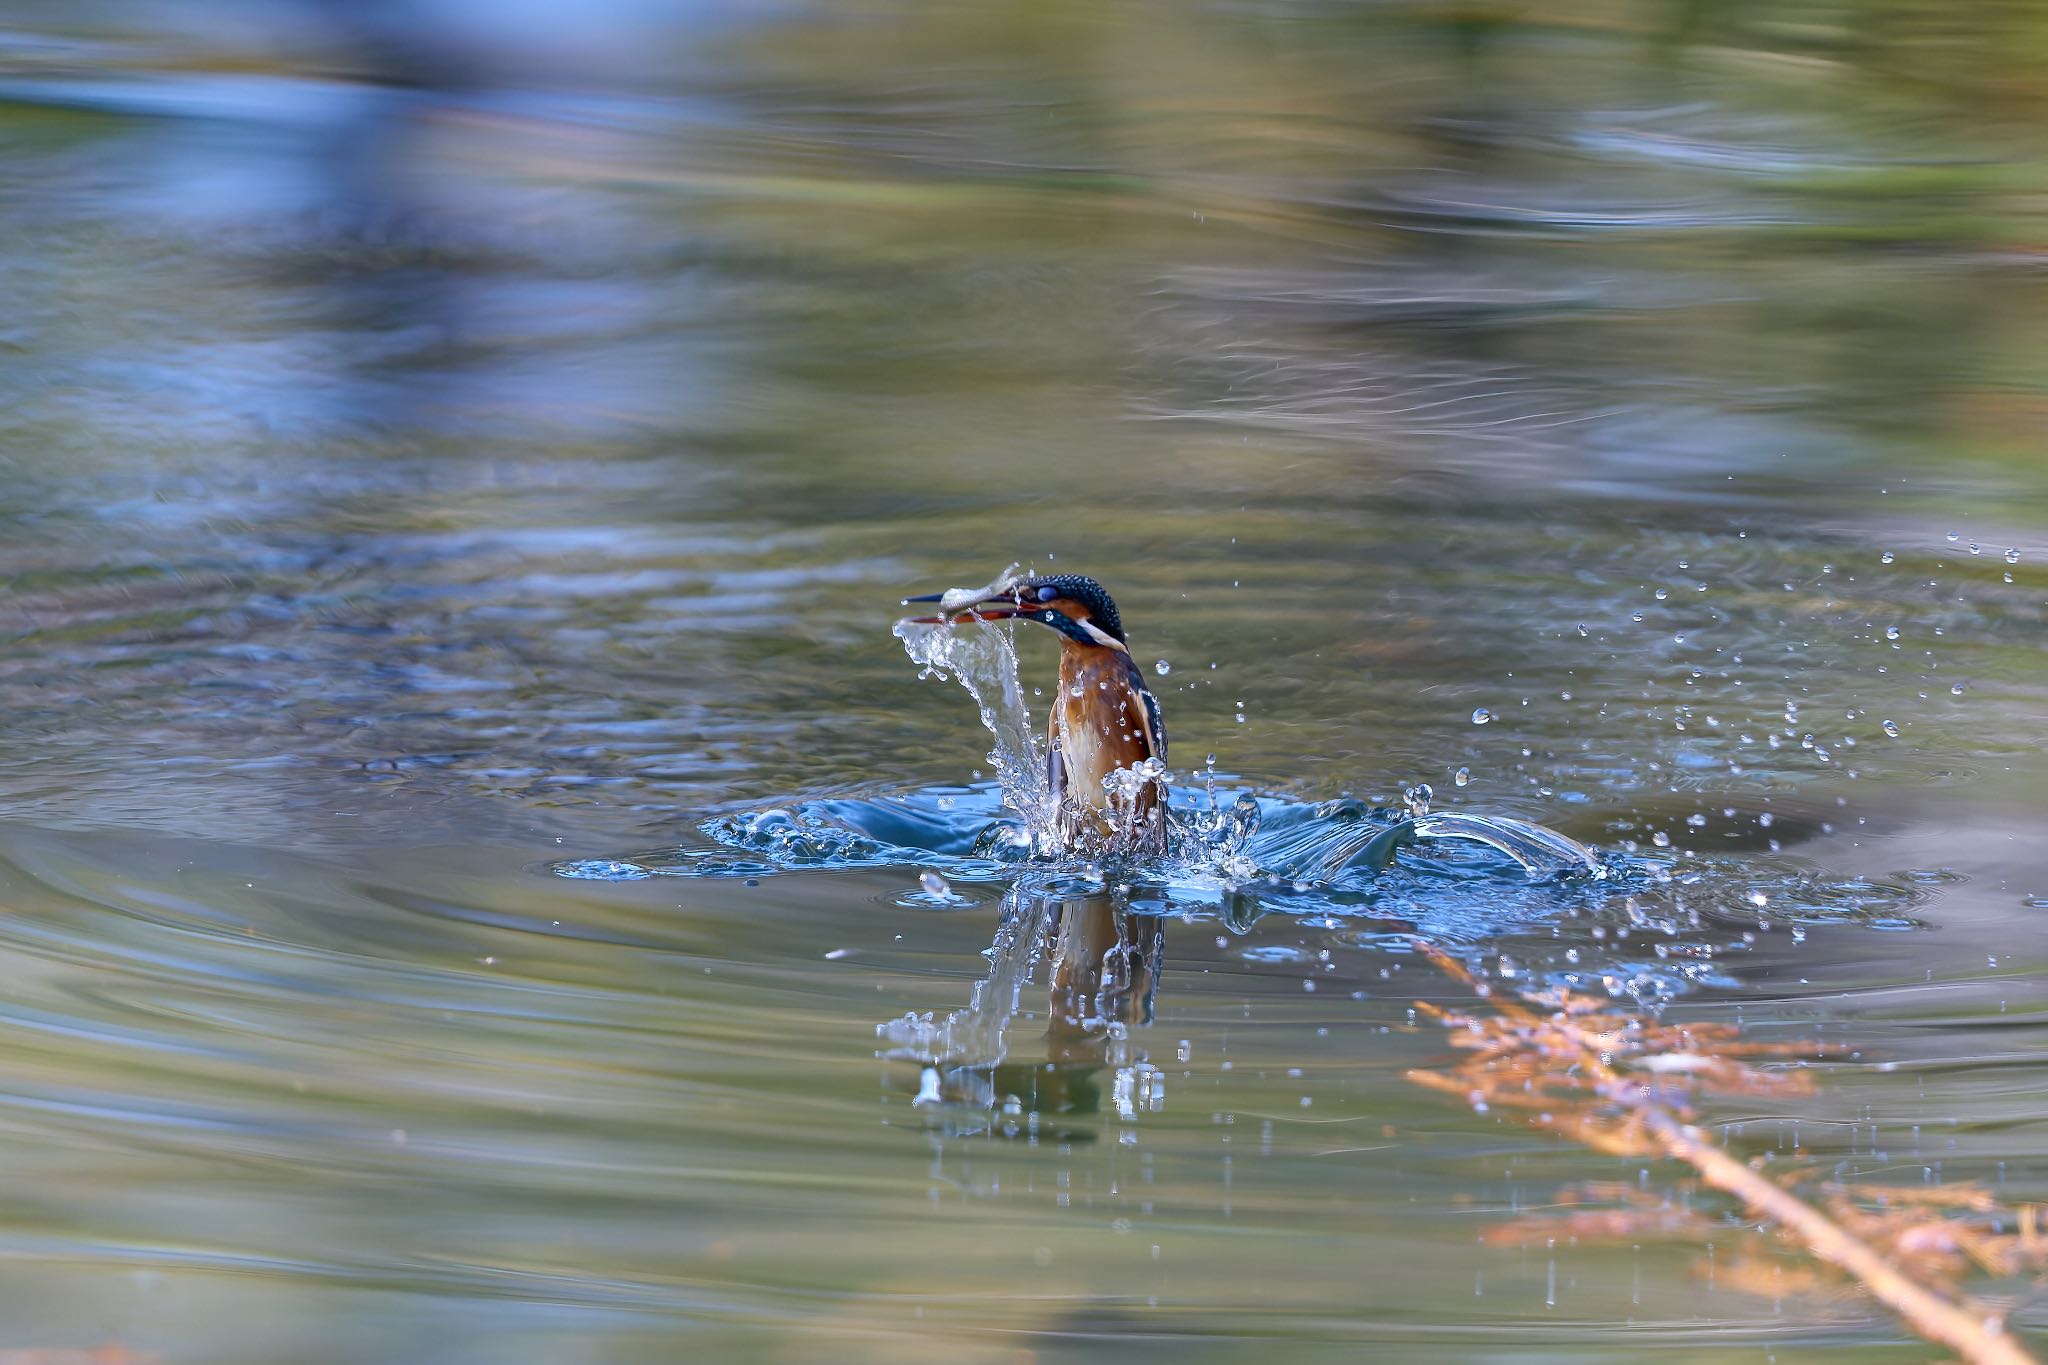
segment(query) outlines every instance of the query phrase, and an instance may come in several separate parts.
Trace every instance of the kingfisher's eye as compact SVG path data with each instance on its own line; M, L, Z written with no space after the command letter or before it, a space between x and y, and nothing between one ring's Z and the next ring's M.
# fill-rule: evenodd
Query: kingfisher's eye
M1057 596L1057 589L1050 586L1042 586L1037 591L1037 599L1042 602L1049 602Z

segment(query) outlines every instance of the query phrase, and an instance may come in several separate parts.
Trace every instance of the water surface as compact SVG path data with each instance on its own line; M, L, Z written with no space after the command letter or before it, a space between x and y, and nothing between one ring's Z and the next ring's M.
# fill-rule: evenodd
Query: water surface
M1362 1348L1418 1359L1926 1358L1862 1306L1734 1293L1688 1247L1499 1249L1480 1232L1579 1179L1673 1179L1577 1152L1404 1082L1449 1051L1409 1005L1454 994L1412 951L1418 932L1510 983L1572 976L1676 1012L1848 1045L1803 1113L1713 1112L1739 1150L1867 1178L2048 1193L2042 914L2045 329L2038 7L1560 6L1522 13L1397 6L604 8L573 32L451 1L430 7L27 6L1 40L0 731L2 1347L126 1346L170 1361L1355 1359ZM993 815L987 737L959 689L919 677L888 630L902 594L977 580L1012 559L1097 575L1113 590L1166 715L1185 792L1255 793L1273 827L1329 801L1388 807L1426 781L1440 809L1549 824L1632 870L1614 889L1533 882L1476 853L1337 888L1157 894L1149 1023L1064 1046L1044 971L1018 986L1003 1065L1055 1067L1030 1108L918 1102L924 1069L887 1027L975 1000L1014 876L949 864ZM770 809L915 833L865 866L565 879L565 861L673 870L747 852L713 836ZM1051 683L1052 642L1024 635L1024 691Z

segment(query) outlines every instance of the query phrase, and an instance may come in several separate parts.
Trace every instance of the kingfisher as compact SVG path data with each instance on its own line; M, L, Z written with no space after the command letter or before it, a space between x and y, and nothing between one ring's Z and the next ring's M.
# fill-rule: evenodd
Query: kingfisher
M1163 853L1166 841L1164 771L1167 760L1167 740L1159 705L1131 656L1127 636L1114 601L1097 580L1080 574L1023 578L963 602L957 594L931 594L903 599L906 603L943 602L942 614L914 619L927 624L1024 620L1046 625L1059 635L1061 648L1057 690L1048 725L1047 781L1057 808L1061 840L1070 846L1104 842L1146 853ZM1109 778L1120 769L1136 774L1112 787Z

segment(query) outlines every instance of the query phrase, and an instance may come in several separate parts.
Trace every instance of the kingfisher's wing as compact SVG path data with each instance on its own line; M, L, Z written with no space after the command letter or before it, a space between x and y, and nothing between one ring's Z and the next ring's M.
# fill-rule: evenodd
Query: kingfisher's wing
M1123 710L1137 722L1135 729L1140 743L1145 750L1144 757L1155 758L1163 765L1167 763L1167 738L1159 703L1146 686L1135 662L1126 658L1123 682L1125 695L1121 700Z
M1146 733L1152 757L1157 758L1162 765L1168 763L1168 742L1160 707L1156 697L1139 681L1136 690L1142 703L1146 726Z
M1136 664L1128 660L1125 672L1126 706L1134 722L1133 728L1138 745L1145 750L1144 757L1155 760L1163 767L1168 761L1167 738L1159 702L1146 686ZM1143 845L1154 853L1164 852L1166 837L1165 813L1166 793L1164 785L1149 782L1138 798L1137 811L1145 820L1147 832L1143 837Z

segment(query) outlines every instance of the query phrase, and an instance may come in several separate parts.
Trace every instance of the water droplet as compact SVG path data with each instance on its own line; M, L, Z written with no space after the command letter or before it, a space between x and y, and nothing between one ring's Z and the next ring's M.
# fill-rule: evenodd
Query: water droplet
M1419 783L1404 790L1403 799L1411 817L1418 819L1429 814L1430 806L1433 799L1433 790L1427 783Z
M2004 562L2010 565L2016 565L2019 561L2022 553L2016 548L2008 548L2003 555Z
M1661 601L1667 599L1668 593L1667 589L1660 587L1655 590L1653 595L1655 599Z
M1457 787L1462 788L1468 785L1471 779L1469 768L1462 767L1454 774L1454 783Z
M1577 632L1581 637L1585 637L1589 635L1588 627L1583 623L1580 623L1577 627Z
M1160 676L1165 676L1170 674L1172 666L1168 660L1161 658L1155 661L1155 673Z
M1485 707L1479 707L1472 712L1471 721L1474 725L1483 725L1489 723L1493 717L1489 709Z
M951 893L950 885L942 875L932 871L925 871L920 876L920 883L925 893L934 897L949 897Z
M1899 738L1901 733L1900 728L1894 721L1887 719L1882 722L1883 732L1888 736L1895 739Z
M1659 848L1669 847L1671 842L1668 834L1661 830L1655 832L1652 837L1652 843Z
M1960 696L1963 695L1966 689L1964 684L1959 682L1953 685L1950 690L1952 695Z
M1881 556L1881 563L1889 565L1893 563L1895 559L1894 553L1887 550Z
M1959 532L1951 532L1946 534L1946 540L1950 543L1956 543L1960 538Z
M1895 626L1888 626L1885 630L1884 635L1887 640L1896 640L1900 638L1900 630Z

